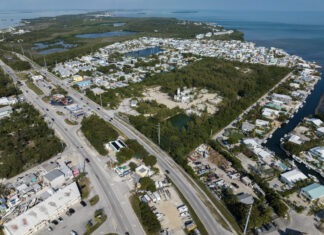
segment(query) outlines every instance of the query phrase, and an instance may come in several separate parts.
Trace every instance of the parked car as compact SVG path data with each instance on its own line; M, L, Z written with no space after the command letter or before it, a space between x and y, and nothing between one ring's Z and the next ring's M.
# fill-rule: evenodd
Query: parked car
M83 207L87 206L87 203L85 201L81 201L80 203Z
M75 210L73 208L69 208L69 210L68 210L70 213L71 214L75 213Z
M63 218L61 217L58 218L59 221L63 221Z
M232 182L231 185L232 185L236 188L238 189L239 188L239 184L238 186L237 184Z
M85 161L88 163L91 161L87 158L85 158Z
M51 221L52 224L57 225L58 225L58 221L56 220L52 220L54 221Z
M53 231L53 228L49 226L48 229L48 231Z

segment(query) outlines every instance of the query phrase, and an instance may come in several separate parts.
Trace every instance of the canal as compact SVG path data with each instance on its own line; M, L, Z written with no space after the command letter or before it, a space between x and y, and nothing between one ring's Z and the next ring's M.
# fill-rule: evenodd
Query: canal
M304 105L293 117L287 124L283 124L280 128L275 131L272 136L265 145L267 148L276 153L277 156L281 158L286 158L288 157L285 152L281 149L280 144L280 139L286 134L292 131L305 117L314 115L317 106L321 98L324 93L324 81L323 77L319 81L314 88L313 92L308 96ZM324 184L324 178L314 171L308 169L302 164L295 162L298 168L303 172L307 174L311 174L316 176Z

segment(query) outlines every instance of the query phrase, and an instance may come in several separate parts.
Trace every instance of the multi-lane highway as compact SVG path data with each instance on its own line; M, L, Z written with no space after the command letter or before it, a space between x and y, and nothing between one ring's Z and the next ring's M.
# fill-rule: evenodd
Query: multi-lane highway
M135 139L151 154L157 157L158 163L162 169L170 171L169 176L174 183L195 211L195 212L204 225L209 234L229 234L236 233L232 226L213 203L205 193L190 177L181 167L177 165L171 157L150 140L130 125L124 122L117 117L113 116L115 111L109 110L105 110L100 106L94 102L70 87L66 86L61 79L60 79L53 74L44 69L28 58L19 54L17 54L21 59L30 62L33 68L46 77L55 85L60 85L69 92L69 94L76 102L87 105L92 111L105 120L110 122L113 126L128 137L128 138ZM229 231L220 224L220 217L231 231Z
M117 190L113 190L111 186L113 183L105 170L102 166L102 163L97 157L92 150L88 148L85 142L77 135L75 127L66 124L62 118L56 114L56 111L50 107L51 106L44 102L32 91L25 86L22 91L27 101L40 111L40 113L47 116L52 123L55 131L64 141L67 145L68 148L71 148L78 153L82 157L81 161L85 161L85 158L90 158L92 159L90 163L86 165L86 170L93 186L103 200L107 203L108 213L112 215L112 220L116 220L117 226L116 232L123 233L128 232L131 234L145 234L140 224L129 203L121 203L121 201L126 200L125 195L119 195ZM18 79L14 71L0 60L0 65L7 74L11 77L16 85Z

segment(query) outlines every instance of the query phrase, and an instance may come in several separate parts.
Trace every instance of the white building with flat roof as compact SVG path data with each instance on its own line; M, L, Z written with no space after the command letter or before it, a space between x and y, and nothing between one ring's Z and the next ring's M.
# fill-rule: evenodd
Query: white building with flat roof
M73 183L58 191L44 201L40 202L40 203L21 214L15 218L5 223L4 224L4 233L7 235L28 235L33 234L46 226L49 220L57 219L57 217L61 216L68 208L81 201L81 196L77 185L74 181Z
M298 181L307 179L307 176L297 169L293 169L293 170L286 172L282 174L281 175L281 180L285 183L291 185Z
M7 117L9 117L13 111L12 112L12 107L10 106L4 106L6 107L1 107L0 110L0 119Z

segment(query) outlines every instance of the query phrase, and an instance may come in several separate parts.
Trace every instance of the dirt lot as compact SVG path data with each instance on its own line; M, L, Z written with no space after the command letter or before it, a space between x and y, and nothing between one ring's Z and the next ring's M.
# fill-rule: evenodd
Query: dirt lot
M184 222L180 216L176 206L183 204L173 187L169 187L168 189L171 195L171 199L166 200L162 200L159 202L154 204L154 205L157 209L158 212L164 214L161 221L162 228L166 229L167 227L169 231L172 231L172 234L179 235L183 235L185 234L182 227Z
M171 109L178 106L180 108L186 110L190 109L194 106L198 108L204 108L200 106L202 106L206 107L208 113L213 114L218 110L217 107L218 104L221 103L222 99L221 97L214 93L211 93L199 94L197 99L193 100L192 102L186 103L176 102L172 100L169 95L160 91L160 87L154 87L156 88L151 88L146 90L143 94L144 98L144 100L154 100L159 103L162 104L166 105L167 107Z

